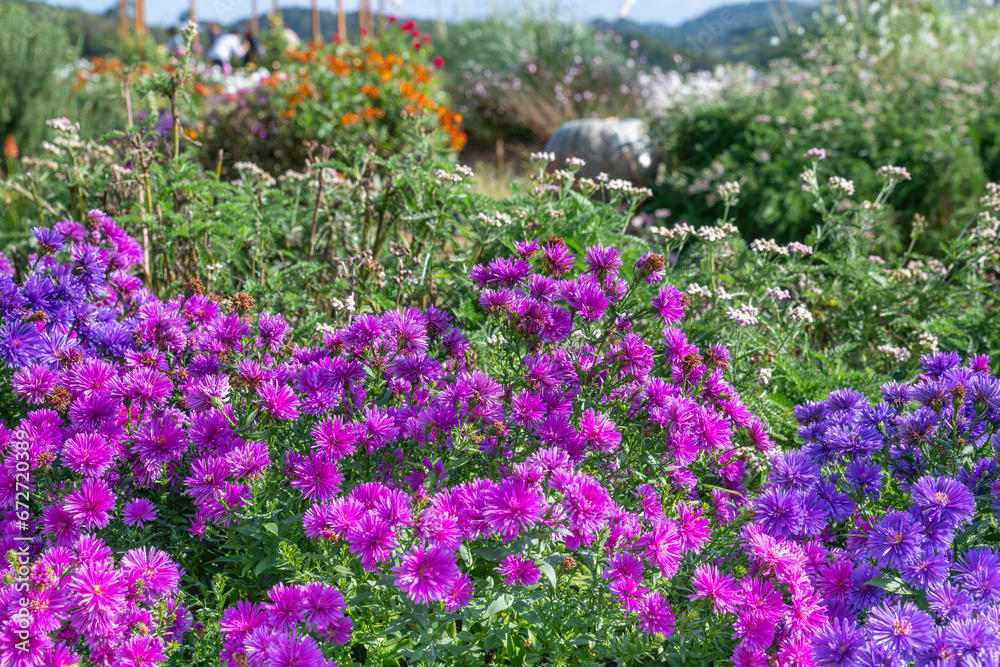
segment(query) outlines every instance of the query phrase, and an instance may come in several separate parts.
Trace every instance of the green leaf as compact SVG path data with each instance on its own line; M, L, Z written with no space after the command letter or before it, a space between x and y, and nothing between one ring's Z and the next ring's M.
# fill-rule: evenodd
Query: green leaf
M557 586L557 576L555 570L552 565L547 562L543 562L538 565L539 569L548 579L554 590Z
M502 594L490 603L485 612L482 618L488 618L508 608L513 604L514 596L510 594Z
M275 535L278 535L278 525L272 522L264 523L264 528Z

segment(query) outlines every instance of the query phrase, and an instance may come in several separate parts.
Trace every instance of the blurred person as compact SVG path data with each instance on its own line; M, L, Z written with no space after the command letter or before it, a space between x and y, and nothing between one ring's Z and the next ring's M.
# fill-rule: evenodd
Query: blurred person
M244 58L244 66L248 66L252 63L258 62L263 54L263 47L258 38L252 31L249 23L245 25L243 46L245 51Z
M183 56L185 47L184 39L179 29L172 25L167 31L168 39L166 43L166 47L169 52L177 56Z
M208 27L211 38L211 44L206 53L206 59L214 65L219 67L225 75L231 74L233 57L242 58L246 52L244 41L240 36L232 32L223 32L218 24L213 23Z

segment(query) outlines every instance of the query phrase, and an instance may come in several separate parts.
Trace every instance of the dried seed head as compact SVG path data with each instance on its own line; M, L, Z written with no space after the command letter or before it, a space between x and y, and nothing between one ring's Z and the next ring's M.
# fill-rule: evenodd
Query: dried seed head
M577 561L571 556L567 556L560 562L560 568L566 570L570 570L574 569L577 565Z
M253 308L255 304L253 297L245 293L239 293L229 298L229 303L232 309L237 312L242 313L247 312Z
M57 412L62 412L67 410L72 400L72 396L69 390L65 387L57 385L48 393L47 398L49 405Z
M195 277L184 283L183 288L190 293L194 295L201 295L205 293L205 286L199 278Z

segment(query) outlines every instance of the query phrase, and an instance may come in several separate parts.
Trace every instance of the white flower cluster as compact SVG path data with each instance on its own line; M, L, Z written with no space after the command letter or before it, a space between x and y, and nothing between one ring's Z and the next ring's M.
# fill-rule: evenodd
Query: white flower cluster
M928 332L924 331L918 335L918 341L922 347L926 348L929 352L934 353L939 351L938 344L939 346L939 341L936 336Z
M695 233L701 240L708 243L721 241L728 236L738 234L738 229L731 223L727 223L720 226L701 226Z
M733 299L734 295L730 293L726 290L724 286L719 286L716 290L716 298L721 301L729 301Z
M655 226L650 228L650 233L661 237L668 240L684 239L692 235L696 234L695 230L687 221L682 221L673 227Z
M778 244L774 239L756 239L750 243L751 250L758 253L771 253L784 256L788 256L789 252L787 248Z
M773 368L760 368L758 371L758 383L762 386L768 386L771 380L773 372Z
M457 173L453 174L443 169L437 168L431 172L432 176L440 183L450 182L455 183L460 183L464 181L463 176Z
M789 310L788 313L789 317L794 321L806 323L811 323L815 320L812 314L804 305L799 304Z
M59 117L61 118L50 119L44 122L46 126L59 132L70 134L75 134L79 132L80 127L79 123L75 123L64 117Z
M896 347L889 345L880 345L876 347L876 351L900 362L906 362L911 358L911 354L908 349L901 347Z
M455 168L456 172L467 178L474 178L475 174L471 168L463 164L458 164Z
M826 153L825 149L819 148L812 148L805 152L803 157L807 160L815 160L817 161L826 159Z
M717 185L717 191L718 195L725 200L732 200L740 194L740 186L738 182L732 181L728 181Z
M994 209L1000 210L1000 183L995 183L991 182L986 185L987 194L981 198L981 204L986 207Z
M353 294L349 294L346 298L342 300L335 298L331 299L331 305L334 311L338 311L341 310L349 312L354 312L356 308L355 302Z
M540 161L538 162L551 162L555 160L555 154L551 152L531 152L529 158L532 162Z
M886 165L881 167L876 171L876 175L885 180L889 181L893 180L898 181L907 180L911 180L911 176L906 168L890 165Z
M848 196L852 196L855 192L855 186L853 181L837 176L831 176L828 182L831 189L837 192L840 192Z
M744 304L736 308L728 307L727 317L741 326L747 326L757 324L759 321L757 317L759 313L758 309L752 306Z
M234 168L245 178L249 177L253 180L265 185L273 187L277 183L274 178L255 163L246 161L241 161L234 164Z
M581 158L573 156L574 157L568 157L565 162L565 166L572 168L581 168L586 165L586 161Z
M685 289L685 293L691 296L707 298L712 297L712 292L710 288L701 286L697 283L692 283Z
M562 169L558 169L553 172L553 176L554 180L560 181L571 182L575 179L573 172L568 170Z
M787 249L791 254L812 255L813 253L813 248L809 246L796 241L792 241L787 245Z
M477 218L480 221L489 226L499 228L509 226L512 222L511 217L505 213L498 211L491 215L488 215L483 212L478 213Z
M629 181L622 179L612 179L607 181L606 188L610 191L620 191L627 195L643 197L652 197L652 191L648 188L642 187L638 187ZM597 180L602 180L599 175Z
M779 287L768 288L765 292L765 295L770 297L776 301L779 301L789 299L791 295L788 291Z

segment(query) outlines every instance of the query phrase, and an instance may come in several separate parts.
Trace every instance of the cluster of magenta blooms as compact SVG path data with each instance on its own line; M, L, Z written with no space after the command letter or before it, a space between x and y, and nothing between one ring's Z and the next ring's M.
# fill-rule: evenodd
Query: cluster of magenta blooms
M560 239L516 243L516 254L473 268L481 305L507 341L491 375L449 315L435 308L360 315L344 329L326 331L315 345L295 345L281 316L238 312L203 294L160 302L133 275L143 251L108 216L93 210L84 223L66 222L35 232L40 250L21 285L0 276L0 356L28 413L17 425L0 430L1 550L5 553L30 545L28 650L16 649L20 594L11 564L0 591L0 651L4 665L71 665L82 655L95 665L154 665L173 642L193 642L191 611L181 602L185 577L165 543L135 547L136 537L182 515L195 539L213 540L242 519L258 493L283 494L278 505L302 514L302 536L374 582L388 574L395 591L426 611L474 620L494 595L550 585L551 558L597 553L600 601L619 630L671 637L675 629L674 604L697 605L732 620L736 667L777 664L881 667L1000 664L1000 554L957 538L992 494L1000 502L996 425L1000 420L1000 388L985 358L938 354L923 358L924 375L913 385L889 384L875 405L849 389L795 409L805 447L775 454L767 431L724 377L730 354L721 344L697 349L680 329L686 299L663 280L663 259L645 254L625 277L623 259L613 248L592 247L578 260ZM323 648L351 642L349 605L329 580L277 585L261 600L241 600L220 618L223 665L329 667ZM19 471L14 443L27 443L34 514L25 522L14 512ZM771 454L771 475L760 492L748 492L747 452ZM123 524L132 531L132 544L107 543ZM247 414L264 440L244 438ZM749 569L731 567L736 544ZM172 495L170 512L156 506L165 489ZM467 555L491 546L498 559ZM739 530L720 530L751 515ZM973 454L964 466L955 447Z
M746 531L753 567L775 581L777 591L787 592L796 606L788 630L796 625L812 649L798 656L788 649L780 663L839 667L968 666L1000 665L1000 554L970 528L979 508L991 515L990 496L1000 496L997 425L1000 421L1000 383L991 373L987 356L973 356L964 363L956 353L934 353L921 358L923 373L913 384L884 384L880 401L871 404L862 394L847 389L836 391L822 401L798 405L794 412L805 444L801 449L773 454L768 486L753 501L754 528ZM736 628L743 638L733 662L738 666L764 667L775 630L766 618L777 618L782 599L768 586L767 594L736 609ZM731 604L732 581L713 592L717 606Z

